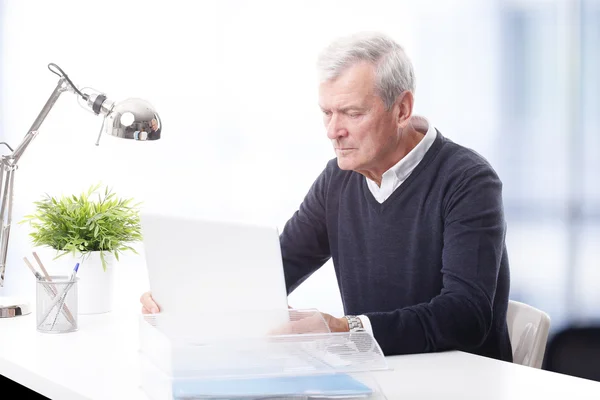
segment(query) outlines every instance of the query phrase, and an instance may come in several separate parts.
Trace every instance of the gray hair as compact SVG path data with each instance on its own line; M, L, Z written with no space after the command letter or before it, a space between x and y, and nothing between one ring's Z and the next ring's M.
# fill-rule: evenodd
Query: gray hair
M335 79L348 68L362 61L368 61L376 67L376 90L389 111L401 92L407 91L415 92L415 78L412 64L402 47L386 35L380 33L364 32L336 39L322 51L318 58L317 65L321 82Z

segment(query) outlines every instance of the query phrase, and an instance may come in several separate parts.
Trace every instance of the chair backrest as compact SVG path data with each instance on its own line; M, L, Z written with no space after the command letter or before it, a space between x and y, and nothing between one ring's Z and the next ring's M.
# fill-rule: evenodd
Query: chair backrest
M596 381L600 381L600 322L590 322L589 325L576 326L569 326L562 329L551 337L549 340L546 352L544 369L551 371Z
M544 355L549 333L550 323L550 318L546 313L529 305L511 300L510 299L507 312L507 322L513 354L513 362L519 364L541 369L544 358Z

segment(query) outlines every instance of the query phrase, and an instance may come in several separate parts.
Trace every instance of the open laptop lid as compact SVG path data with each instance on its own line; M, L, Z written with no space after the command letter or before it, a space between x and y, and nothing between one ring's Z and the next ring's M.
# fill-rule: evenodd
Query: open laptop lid
M141 219L144 248L152 296L161 308L161 315L168 315L176 326L206 330L209 323L213 332L228 332L233 329L245 329L246 334L265 332L288 320L287 297L278 230L274 227L243 223L154 214L142 214ZM197 321L208 318L212 321Z

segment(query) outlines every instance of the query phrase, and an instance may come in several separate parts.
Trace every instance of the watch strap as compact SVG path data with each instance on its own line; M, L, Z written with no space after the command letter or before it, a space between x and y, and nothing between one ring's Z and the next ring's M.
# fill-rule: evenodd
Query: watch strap
M348 315L350 316L345 316L348 322L349 330L351 332L360 332L365 331L364 327L361 320L358 316Z

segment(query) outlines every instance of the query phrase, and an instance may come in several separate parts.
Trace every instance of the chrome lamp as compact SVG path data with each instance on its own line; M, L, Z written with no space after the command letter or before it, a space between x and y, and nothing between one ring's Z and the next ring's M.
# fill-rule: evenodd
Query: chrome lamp
M14 149L5 142L0 142L9 150L8 154L3 154L0 159L0 218L2 222L0 233L0 287L4 286L5 272L12 217L14 176L19 160L30 143L38 134L38 130L54 105L63 92L72 92L77 96L80 105L97 115L103 115L102 125L95 144L97 147L103 133L121 138L139 141L152 141L160 139L162 128L161 119L151 104L144 100L136 98L132 98L116 103L108 99L106 95L90 88L79 89L64 72L61 68L51 62L48 66L50 71L59 76L57 85L29 130L20 144ZM6 318L29 314L31 310L30 303L21 299L12 299L5 296L0 296L0 318Z

